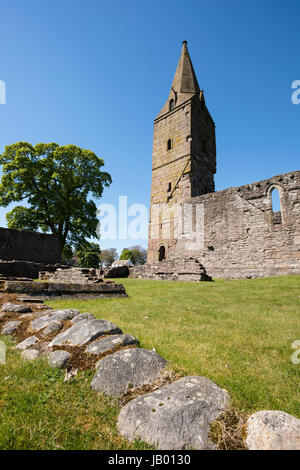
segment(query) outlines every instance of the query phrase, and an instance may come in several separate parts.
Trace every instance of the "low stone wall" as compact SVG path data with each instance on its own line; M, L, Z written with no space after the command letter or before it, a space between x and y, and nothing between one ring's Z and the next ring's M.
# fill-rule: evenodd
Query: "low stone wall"
M212 279L206 272L204 266L200 264L198 260L194 258L186 258L179 261L165 260L154 265L147 264L133 267L130 268L129 277L143 279L164 280L187 281L211 281Z
M121 284L110 283L92 284L85 283L85 284L62 283L48 282L13 281L3 281L3 289L6 293L27 294L33 296L44 296L48 298L92 298L115 297L127 297L127 296L124 286Z
M114 267L102 268L100 271L104 278L127 278L129 275L129 267L127 266L116 266L118 267Z
M103 278L100 278L100 274L99 270L92 268L85 268L65 266L61 266L54 272L50 272L44 271L39 273L39 278L42 280L48 280L53 282L74 283L78 284L89 283L94 283L103 282Z
M37 263L28 261L14 260L12 261L0 260L0 277L24 277L33 279L37 279L39 276L39 272L42 271L54 272L59 265L49 265L41 263Z

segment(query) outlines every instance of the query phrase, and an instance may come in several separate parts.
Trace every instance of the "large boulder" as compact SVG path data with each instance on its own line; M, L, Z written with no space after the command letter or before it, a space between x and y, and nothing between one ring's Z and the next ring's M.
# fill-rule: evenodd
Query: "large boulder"
M72 323L78 323L80 321L87 320L91 320L95 319L94 315L90 313L86 312L87 313L81 313L77 315L72 319Z
M53 367L62 368L66 367L67 364L71 356L72 355L68 352L63 350L55 350L48 355L48 363Z
M63 327L63 322L61 321L53 321L42 331L43 335L46 336L55 332L56 332L60 331Z
M23 350L29 348L39 342L39 339L35 336L31 336L20 342L16 347L16 349Z
M9 302L4 304L3 305L1 310L4 312L23 313L32 312L32 309L28 306L24 305L14 304Z
M56 336L49 344L50 348L54 346L60 346L64 344L72 346L81 346L101 336L108 334L112 334L123 333L117 326L110 322L106 320L89 320L87 321L81 321Z
M66 309L62 310L57 310L52 312L53 318L55 318L55 320L70 320L80 314L80 312L74 309Z
M45 315L43 315L31 322L31 329L34 331L39 331L47 327L51 324L56 321L69 320L73 319L75 316L79 314L79 312L75 310L71 309L67 309L65 310L59 310L51 312Z
M227 392L219 387L207 378L195 376L188 376L176 381L153 392L137 397L124 406L118 417L118 431L126 438L131 441L140 438L146 442L160 449L168 450L183 449L210 450L215 448L215 444L209 439L210 425L221 413L225 411L229 403L229 397Z
M300 420L287 413L280 411L272 411L264 410L254 413L249 417L247 425L247 432L246 445L249 450L300 450Z
M5 325L2 329L1 333L4 335L9 335L15 332L18 328L21 323L21 321L10 321L5 324Z
M126 346L134 344L138 344L138 340L131 335L127 334L121 335L114 335L105 337L98 340L88 345L85 352L97 355L109 352L120 346ZM96 364L100 365L100 361Z
M91 385L93 389L99 392L103 392L113 396L119 396L125 393L128 388L135 388L155 381L159 377L160 373L167 365L167 361L155 352L143 349L129 349L117 352L101 360L98 366L97 371L92 381Z

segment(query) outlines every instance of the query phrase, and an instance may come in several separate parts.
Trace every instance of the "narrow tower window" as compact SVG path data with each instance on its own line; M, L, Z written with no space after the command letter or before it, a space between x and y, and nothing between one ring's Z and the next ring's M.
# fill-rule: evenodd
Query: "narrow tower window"
M274 188L271 195L272 197L272 204L273 220L273 224L276 225L281 225L282 223L282 213L281 209L280 196L279 191L275 188Z
M172 147L172 142L170 138L167 143L167 150L170 150Z
M157 260L162 261L165 259L165 248L162 244L162 246L160 246L159 251L159 259Z
M202 142L202 152L206 152L206 142L204 139Z
M171 182L169 182L168 185L168 192L171 192Z
M174 109L175 105L174 99L171 99L169 102L169 111L172 111Z

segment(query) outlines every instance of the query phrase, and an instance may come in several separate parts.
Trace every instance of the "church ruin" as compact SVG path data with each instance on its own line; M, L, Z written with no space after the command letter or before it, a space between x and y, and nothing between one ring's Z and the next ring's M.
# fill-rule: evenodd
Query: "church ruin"
M200 280L204 271L214 278L245 278L270 276L284 274L300 274L300 171L295 171L243 186L215 192L214 177L216 170L216 150L215 125L206 105L203 91L199 86L187 48L185 40L167 101L154 121L151 202L148 253L148 264L131 270L131 277ZM275 211L272 205L272 194L278 190L281 211Z

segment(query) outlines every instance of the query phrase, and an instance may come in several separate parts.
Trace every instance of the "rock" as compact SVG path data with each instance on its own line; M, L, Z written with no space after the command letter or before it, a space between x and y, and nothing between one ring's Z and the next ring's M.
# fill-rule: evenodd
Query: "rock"
M53 318L54 316L56 320L70 320L80 314L81 313L76 310L72 309L67 309L63 310L57 310L52 312Z
M97 355L109 352L109 351L113 351L116 347L121 346L125 346L134 344L138 344L138 340L131 335L127 334L121 335L116 335L105 337L92 343L88 345L85 351L89 353ZM97 368L100 361L96 365Z
M229 403L229 397L227 392L219 387L207 378L195 376L188 376L176 381L153 392L137 397L124 406L118 417L118 431L126 438L131 441L139 438L160 449L168 450L183 449L208 450L215 449L215 444L209 440L210 425L227 407Z
M21 354L22 359L27 360L34 360L42 354L37 350L33 349L25 349Z
M21 323L21 321L10 321L8 322L7 322L1 332L4 335L9 335L16 331L19 326Z
M56 345L60 345L67 344L73 346L80 346L85 344L101 336L108 334L112 334L123 333L117 326L110 322L106 320L89 320L87 321L81 321L56 336L49 344L50 348Z
M61 330L63 327L63 323L60 321L55 321L51 323L43 330L43 335L45 335L45 336Z
M87 320L91 320L95 319L94 315L93 315L90 313L80 313L80 314L75 316L72 320L72 323L76 323L80 321Z
M31 336L21 342L16 346L16 349L23 350L29 348L38 342L39 342L39 339L35 336Z
M31 322L31 329L34 331L39 331L49 326L55 319L52 314L53 313L48 313L48 314L40 316L36 319Z
M3 305L1 310L5 312L22 313L32 312L32 310L29 306L23 305L21 305L10 303L9 302L4 304Z
M65 309L67 310L63 310L51 311L46 314L42 315L44 314L39 313L40 317L35 320L31 323L31 328L35 331L39 331L47 327L52 323L55 321L68 320L74 318L77 314L78 316L79 312L75 310L71 309Z
M69 352L61 350L55 350L48 355L48 360L49 364L53 367L64 368L67 364L68 361L71 356Z
M128 388L135 388L152 382L156 380L161 372L167 365L167 361L156 353L145 349L131 349L119 351L101 360L96 373L91 384L92 388L97 391L106 393L113 396L119 396L126 392Z
M290 414L280 411L274 411L264 410L254 413L249 417L247 425L247 432L246 445L249 450L300 450L300 420Z

